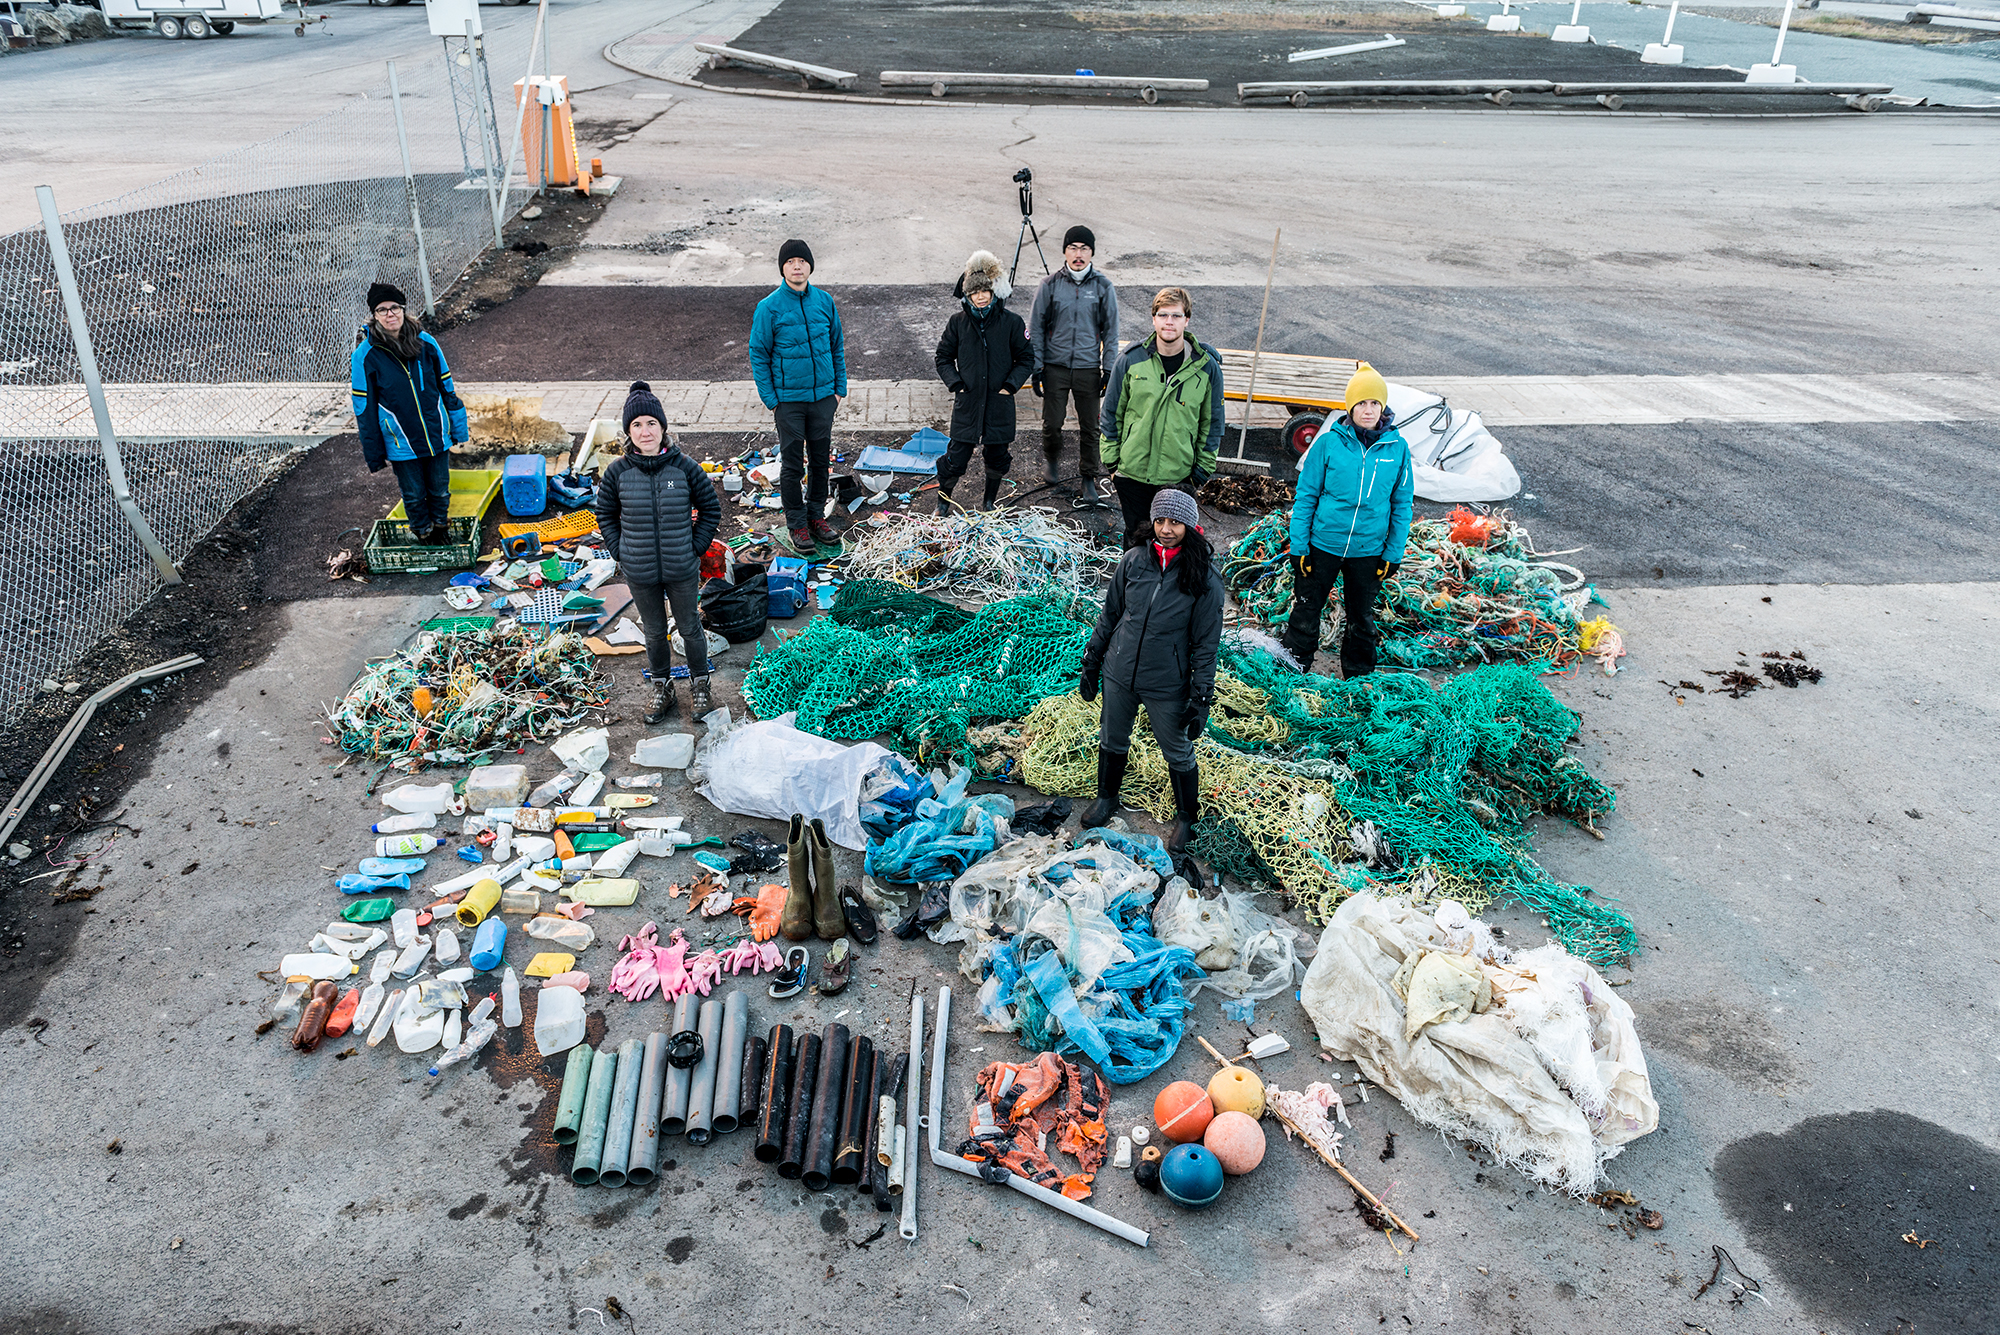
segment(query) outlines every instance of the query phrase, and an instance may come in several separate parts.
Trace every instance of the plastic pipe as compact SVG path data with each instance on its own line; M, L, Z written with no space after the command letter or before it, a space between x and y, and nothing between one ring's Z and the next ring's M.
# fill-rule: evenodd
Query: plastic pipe
M568 1054L553 1135L558 1145L574 1145L578 1140L587 1084L594 1051L587 1044L577 1044Z
M746 995L740 989L729 992L722 1000L720 1039L713 1084L714 1106L711 1125L714 1134L729 1134L738 1128L745 1040L748 1020Z
M864 1193L871 1196L878 1211L887 1212L892 1208L888 1189L888 1160L876 1152L882 1130L894 1123L894 1101L881 1096L889 1077L890 1059L878 1051L874 1078L871 1082L869 1132L863 1148L861 1186Z
M759 1101L758 1132L754 1153L759 1162L776 1163L783 1157L787 1114L790 1107L790 1088L795 1054L793 1033L789 1025L775 1024L770 1033Z
M892 1195L904 1194L905 1183L907 1144L906 1127L899 1122L894 1129L892 1162L889 1171L888 1187Z
M752 1036L745 1041L738 1086L738 1110L739 1126L747 1126L755 1131L759 1128L763 1071L767 1060L767 1047L764 1038Z
M621 1042L617 1055L617 1070L602 1149L599 1186L622 1187L627 1183L627 1173L644 1048L642 1041L635 1038Z
M668 1066L665 1075L660 1131L665 1135L682 1134L686 1128L688 1099L692 1070ZM676 999L670 1034L682 1032L692 1027L696 1003L691 993Z
M924 1032L924 1000L921 992L912 995L909 1082L909 1093L905 1101L905 1134L898 1144L898 1158L902 1162L903 1208L899 1225L899 1235L909 1242L918 1238L917 1213L917 1172L921 1153L916 1149L921 1143L919 1137L922 1076L922 1059Z
M863 1177L862 1163L868 1106L871 1101L874 1058L872 1041L863 1035L855 1035L850 1041L844 1081L841 1088L839 1125L830 1179L833 1184L853 1186Z
M502 897L502 887L498 881L489 877L483 877L471 887L455 909L456 920L463 926L470 928L477 927L491 913Z
M860 1104L857 1116L850 1116L856 1131L854 1150L856 1175L855 1182L861 1195L870 1192L870 1167L874 1161L875 1119L877 1114L880 1083L885 1074L883 1068L886 1063L882 1054L871 1050L865 1063L865 1073L854 1084L853 1095Z
M926 1123L929 1135L929 1158L934 1165L983 1181L981 1167L956 1154L939 1149L950 1004L950 988L940 988L936 1041ZM1149 1243L1149 1233L1010 1172L1005 1185L1016 1191L1145 1248ZM905 1192L906 1211L914 1195L913 1182L906 1181ZM912 1154L905 1169L912 1171L919 1156Z
M597 1184L618 1062L616 1054L600 1051L592 1058L585 1097L583 1115L572 1161L571 1180L577 1186L589 1186Z
M702 1041L703 1053L701 1060L693 1070L689 1089L686 1130L687 1140L696 1145L709 1143L713 1132L712 1121L716 1083L718 1047L722 1007L720 1000L705 1000L700 1004L697 1028Z
M909 1053L898 1053L879 1092L879 1099L884 1106L878 1108L877 1157L886 1166L892 1162L896 1105L901 1097L909 1062Z
M627 1180L633 1186L649 1185L656 1177L659 1152L659 1110L663 1078L666 1036L655 1031L645 1042L627 1169Z
M795 1042L782 1151L777 1166L781 1179L801 1179L809 1152L810 1119L821 1054L820 1036L807 1034L799 1037Z
M821 1040L821 1053L807 1134L807 1154L801 1179L809 1190L824 1191L833 1182L833 1166L849 1057L849 1031L845 1025L833 1023L827 1026Z

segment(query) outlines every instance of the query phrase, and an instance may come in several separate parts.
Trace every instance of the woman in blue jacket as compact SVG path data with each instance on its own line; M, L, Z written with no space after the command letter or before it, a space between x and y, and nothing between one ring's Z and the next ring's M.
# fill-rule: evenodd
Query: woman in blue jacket
M408 528L418 544L433 545L447 543L450 496L449 449L469 438L467 416L440 346L407 311L405 294L394 286L378 282L370 285L367 298L371 316L351 359L352 403L365 460L371 474L387 466L394 469L403 500Z
M1412 514L1413 470L1409 451L1386 407L1387 383L1369 364L1361 363L1345 389L1346 414L1323 426L1299 467L1289 538L1294 567L1294 602L1282 642L1304 672L1311 672L1325 606L1336 579L1343 585L1346 626L1340 650L1342 676L1350 678L1374 671L1378 639L1374 610L1382 583L1397 573L1404 555Z

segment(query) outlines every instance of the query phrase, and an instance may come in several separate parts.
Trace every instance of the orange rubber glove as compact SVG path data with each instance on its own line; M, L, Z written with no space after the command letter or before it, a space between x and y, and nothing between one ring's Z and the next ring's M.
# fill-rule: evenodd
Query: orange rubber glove
M759 889L756 906L747 917L754 940L760 943L772 939L778 932L782 911L789 894L789 887L778 884L769 884Z

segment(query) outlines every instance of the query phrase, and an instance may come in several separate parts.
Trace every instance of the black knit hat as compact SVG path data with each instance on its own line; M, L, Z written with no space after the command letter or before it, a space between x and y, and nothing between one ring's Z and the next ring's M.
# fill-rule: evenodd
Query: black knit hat
M1064 250L1073 244L1081 243L1091 248L1094 254L1096 246L1094 235L1091 229L1081 224L1070 226L1064 235L1063 242Z
M367 309L371 315L377 306L385 302L393 302L398 305L407 306L407 299L403 291L392 285L378 281L370 285L367 296Z
M622 425L628 437L633 419L642 416L649 416L661 423L664 432L667 420L663 406L646 381L632 381L622 412Z
M786 262L793 258L800 258L805 260L810 270L816 268L811 250L805 241L797 239L790 239L783 242L778 255L778 262L781 272Z

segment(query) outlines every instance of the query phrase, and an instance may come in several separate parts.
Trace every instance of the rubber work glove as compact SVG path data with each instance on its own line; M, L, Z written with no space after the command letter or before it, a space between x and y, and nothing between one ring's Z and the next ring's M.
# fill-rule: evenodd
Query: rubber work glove
M706 998L723 973L720 955L711 948L700 953L688 966L689 990Z
M1037 397L1044 397L1044 373L1038 369L1031 376L1031 386L1034 393Z
M1182 719L1185 734L1190 740L1200 737L1205 731L1211 713L1213 702L1212 698L1202 697L1195 697L1190 700L1188 708Z
M1395 576L1399 572L1401 563L1384 560L1378 564L1377 575L1378 581L1384 581Z
M1312 570L1312 562L1310 550L1293 556L1293 565L1296 578L1305 579L1310 577Z
M1101 681L1101 670L1098 666L1085 665L1080 678L1078 689L1079 696L1086 703L1095 702L1098 698Z
M753 940L760 943L772 939L777 933L783 908L789 893L787 885L769 884L760 888L755 906L748 915L748 921L751 928Z

